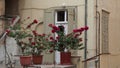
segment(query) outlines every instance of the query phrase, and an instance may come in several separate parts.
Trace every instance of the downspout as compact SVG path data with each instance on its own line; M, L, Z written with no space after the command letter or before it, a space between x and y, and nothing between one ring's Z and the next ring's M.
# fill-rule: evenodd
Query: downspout
M100 13L98 11L98 0L96 0L96 56L99 55L100 55ZM98 56L98 60L97 63L98 61L98 66L96 68L98 67L99 68L100 68L100 56ZM97 30L98 30L98 31L97 32Z
M96 57L99 53L98 52L98 45L99 47L98 42L99 42L98 39L98 23L97 10L98 6L97 2L99 1L96 0L95 6L95 10L96 14L95 13L96 21ZM95 62L95 68L99 68L98 67L99 63L98 65L99 62L97 56L96 58L97 60Z
M87 31L85 31L84 40L85 45L84 56L84 60L88 59L87 58ZM88 15L87 13L88 9L87 11L88 6L87 8L88 2L89 1L85 0L85 26L87 26L87 17ZM84 63L84 68L87 68L87 62Z
M96 13L99 15L98 26L98 54L100 55L100 13L98 12ZM100 57L99 55L98 58L98 68L100 68Z

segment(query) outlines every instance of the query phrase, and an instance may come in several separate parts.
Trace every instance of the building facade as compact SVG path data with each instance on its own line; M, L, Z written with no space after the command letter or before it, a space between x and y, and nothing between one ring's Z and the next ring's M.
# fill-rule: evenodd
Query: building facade
M37 27L33 26L33 29L37 30L40 33L49 33L50 31L48 24L52 23L53 24L58 25L56 26L64 25L65 29L65 33L70 33L72 29L77 28L88 25L89 29L86 33L82 34L83 38L84 36L83 42L85 47L87 47L83 50L79 51L73 51L72 55L77 56L73 58L72 58L75 65L76 63L77 67L78 68L119 68L120 66L120 56L119 51L120 53L120 48L119 44L120 44L119 40L120 36L119 37L120 31L119 33L120 25L119 23L120 19L119 14L120 16L119 7L119 0L0 0L0 16L1 14L0 21L0 28L0 32L1 34L4 30L4 25L5 21L1 19L2 15L6 15L11 16L19 15L21 18L21 20L23 20L28 17L30 17L30 19L31 20L24 22L28 24L30 22L34 19L36 19L40 22L43 22ZM44 61L45 62L53 63L53 61L52 61L54 58L52 54L50 55L46 55ZM51 57L51 60L50 60L46 58ZM5 44L3 43L2 43L1 46Z

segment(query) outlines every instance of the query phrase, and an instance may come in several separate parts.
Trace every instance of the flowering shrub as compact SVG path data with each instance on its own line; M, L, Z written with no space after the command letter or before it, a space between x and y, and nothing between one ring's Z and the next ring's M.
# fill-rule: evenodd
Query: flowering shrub
M21 48L22 52L23 55L27 55L31 54L36 55L40 55L42 51L51 48L47 45L50 45L51 42L48 40L48 38L50 35L43 34L39 34L34 30L31 29L31 26L38 23L39 22L35 19L34 21L33 19L33 22L29 24L25 27L20 26L25 24L22 22L17 23L14 27L9 27L11 28L6 30L8 36L11 37L15 38L16 41L20 48ZM27 19L29 19L28 17Z
M79 36L81 35L83 31L88 30L88 27L86 26L78 29L74 29L73 32L70 33L66 35L64 32L64 26L58 27L52 24L48 24L50 25L48 26L52 28L51 32L54 34L57 34L57 37L55 39L52 37L50 37L50 38L54 44L54 49L53 50L63 51L72 49L75 50L80 49L78 50L85 48L81 45L83 45L82 40L83 39Z

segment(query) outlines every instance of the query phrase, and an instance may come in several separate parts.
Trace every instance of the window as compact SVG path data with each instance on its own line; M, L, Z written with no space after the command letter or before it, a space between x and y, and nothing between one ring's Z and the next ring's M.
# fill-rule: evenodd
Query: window
M56 10L55 13L55 25L59 27L64 26L64 29L62 29L65 33L66 35L68 31L68 26L67 17L68 19L67 14L67 10Z
M55 19L56 17L55 22L58 23L67 23L67 11L65 10L57 10L55 13Z
M108 12L104 10L102 10L102 24L101 22L102 28L102 53L109 53L109 49L108 38L109 34L108 33L108 28L109 16L109 12Z

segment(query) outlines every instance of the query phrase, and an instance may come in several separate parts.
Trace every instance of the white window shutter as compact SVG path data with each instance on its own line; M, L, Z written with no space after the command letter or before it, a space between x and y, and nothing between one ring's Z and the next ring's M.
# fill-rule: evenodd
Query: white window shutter
M71 33L73 29L77 28L76 15L77 15L76 8L77 7L67 7L68 13L68 33Z
M47 25L52 24L54 24L54 9L50 8L48 9L46 9L44 13L44 33L49 34L51 33L51 30L49 26Z

